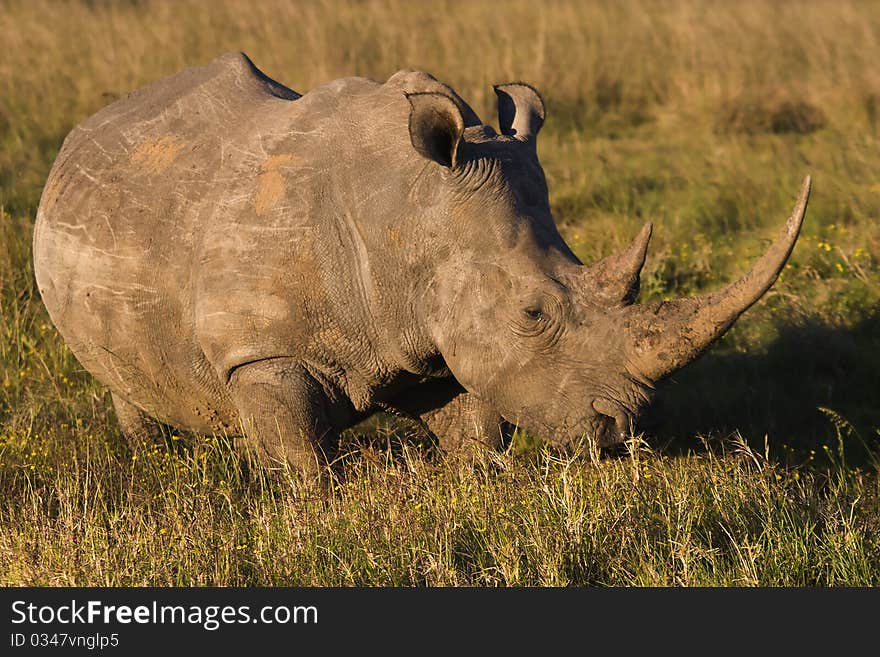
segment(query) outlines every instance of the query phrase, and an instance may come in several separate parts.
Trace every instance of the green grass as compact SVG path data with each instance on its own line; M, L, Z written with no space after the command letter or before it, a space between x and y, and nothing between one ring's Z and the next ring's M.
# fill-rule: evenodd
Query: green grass
M746 3L509 3L502 13L491 3L262 3L248 8L231 1L212 3L0 2L4 54L0 61L0 584L131 584L825 585L880 584L880 481L880 134L880 4L854 2ZM677 297L717 288L746 270L788 214L803 175L813 174L814 190L802 236L779 282L717 346L661 387L654 430L617 459L588 452L563 459L526 436L474 465L447 459L386 417L345 436L348 453L338 489L315 497L290 477L274 477L236 458L224 437L175 439L133 457L118 431L108 395L77 363L52 326L35 290L30 254L33 215L49 168L67 131L110 100L163 75L234 49L245 50L265 72L300 91L345 74L386 78L400 67L423 67L454 86L488 122L494 122L491 83L521 78L542 89L549 117L538 141L557 222L578 256L589 262L627 243L645 220L655 222L655 236L643 279L642 300Z

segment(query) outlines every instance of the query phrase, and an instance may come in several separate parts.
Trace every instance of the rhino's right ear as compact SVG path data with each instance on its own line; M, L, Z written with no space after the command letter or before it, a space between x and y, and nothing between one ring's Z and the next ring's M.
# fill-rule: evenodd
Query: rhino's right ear
M412 145L422 156L444 166L454 168L458 161L464 128L463 117L458 107L451 97L441 93L431 92L406 94L411 106L409 121L409 130Z
M544 123L546 112L543 100L539 92L533 86L520 82L495 85L493 88L497 96L498 104L499 125L502 135L515 136L522 140L529 140L535 137Z

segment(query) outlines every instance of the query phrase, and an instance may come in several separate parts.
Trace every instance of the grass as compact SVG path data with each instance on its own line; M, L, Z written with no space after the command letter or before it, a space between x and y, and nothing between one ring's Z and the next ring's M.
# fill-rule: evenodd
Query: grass
M828 473L780 469L744 444L730 444L731 452L671 459L635 445L629 457L596 462L588 453L562 459L544 451L528 461L501 454L475 466L432 458L409 446L351 458L346 480L329 496L313 497L300 489L296 480L268 480L263 471L242 467L222 441L204 440L185 450L152 449L134 460L115 449L111 441L85 433L85 450L40 435L17 438L6 444L6 458L22 455L21 464L3 475L4 494L21 501L5 511L0 553L5 563L3 583L125 585L288 584L315 585L803 585L876 584L880 557L880 511L875 476L843 469Z
M161 3L47 2L0 2L0 232L0 585L185 584L536 585L875 585L880 583L878 455L880 451L880 78L880 5L860 2L526 2L455 2ZM32 222L42 185L65 133L95 110L138 86L229 50L245 50L265 72L301 92L335 77L355 74L384 79L401 67L424 68L453 85L487 122L494 122L492 83L523 78L544 92L549 117L538 143L558 224L575 251L587 262L621 247L647 219L655 222L655 236L643 280L642 301L712 290L746 270L788 214L803 174L813 174L814 193L801 239L778 284L707 355L663 385L655 430L619 458L556 455L521 435L507 450L472 465L447 459L386 418L348 434L344 477L336 491L316 498L289 477L273 477L235 457L224 437L179 438L133 456L123 443L106 392L78 365L50 323L34 286L30 254Z

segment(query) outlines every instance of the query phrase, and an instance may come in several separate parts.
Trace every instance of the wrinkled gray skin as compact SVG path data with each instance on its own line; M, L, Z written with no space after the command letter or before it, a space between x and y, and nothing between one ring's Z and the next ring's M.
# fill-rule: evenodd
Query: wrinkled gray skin
M317 475L332 453L338 433L381 408L421 417L448 448L475 441L497 446L508 421L563 444L584 437L609 446L635 427L657 381L695 358L771 285L792 248L803 217L809 183L780 238L746 277L712 296L633 306L651 226L647 226L626 251L585 268L561 239L551 216L545 180L534 144L545 116L537 92L522 83L498 86L500 135L483 123L451 89L422 72L400 71L383 84L360 78L337 79L302 96L267 78L243 54L228 54L203 67L188 69L131 94L94 115L68 135L41 197L34 240L35 277L51 318L82 365L110 389L123 431L135 441L151 436L156 420L195 432L231 431L268 464L288 464Z

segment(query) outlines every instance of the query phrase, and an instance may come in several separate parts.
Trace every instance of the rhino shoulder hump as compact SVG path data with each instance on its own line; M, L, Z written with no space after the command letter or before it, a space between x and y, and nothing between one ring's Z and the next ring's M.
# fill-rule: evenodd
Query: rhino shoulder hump
M268 76L255 66L251 59L243 52L229 52L222 55L212 62L221 70L226 69L230 71L240 79L247 80L272 96L286 100L297 100L302 95Z
M204 65L191 67L130 92L127 96L102 109L81 124L77 130L89 133L99 131L105 132L113 126L129 126L144 122L154 126L156 117L161 116L164 122L204 110L231 118L264 101L278 100L293 101L301 98L300 94L267 76L242 52L229 52Z

